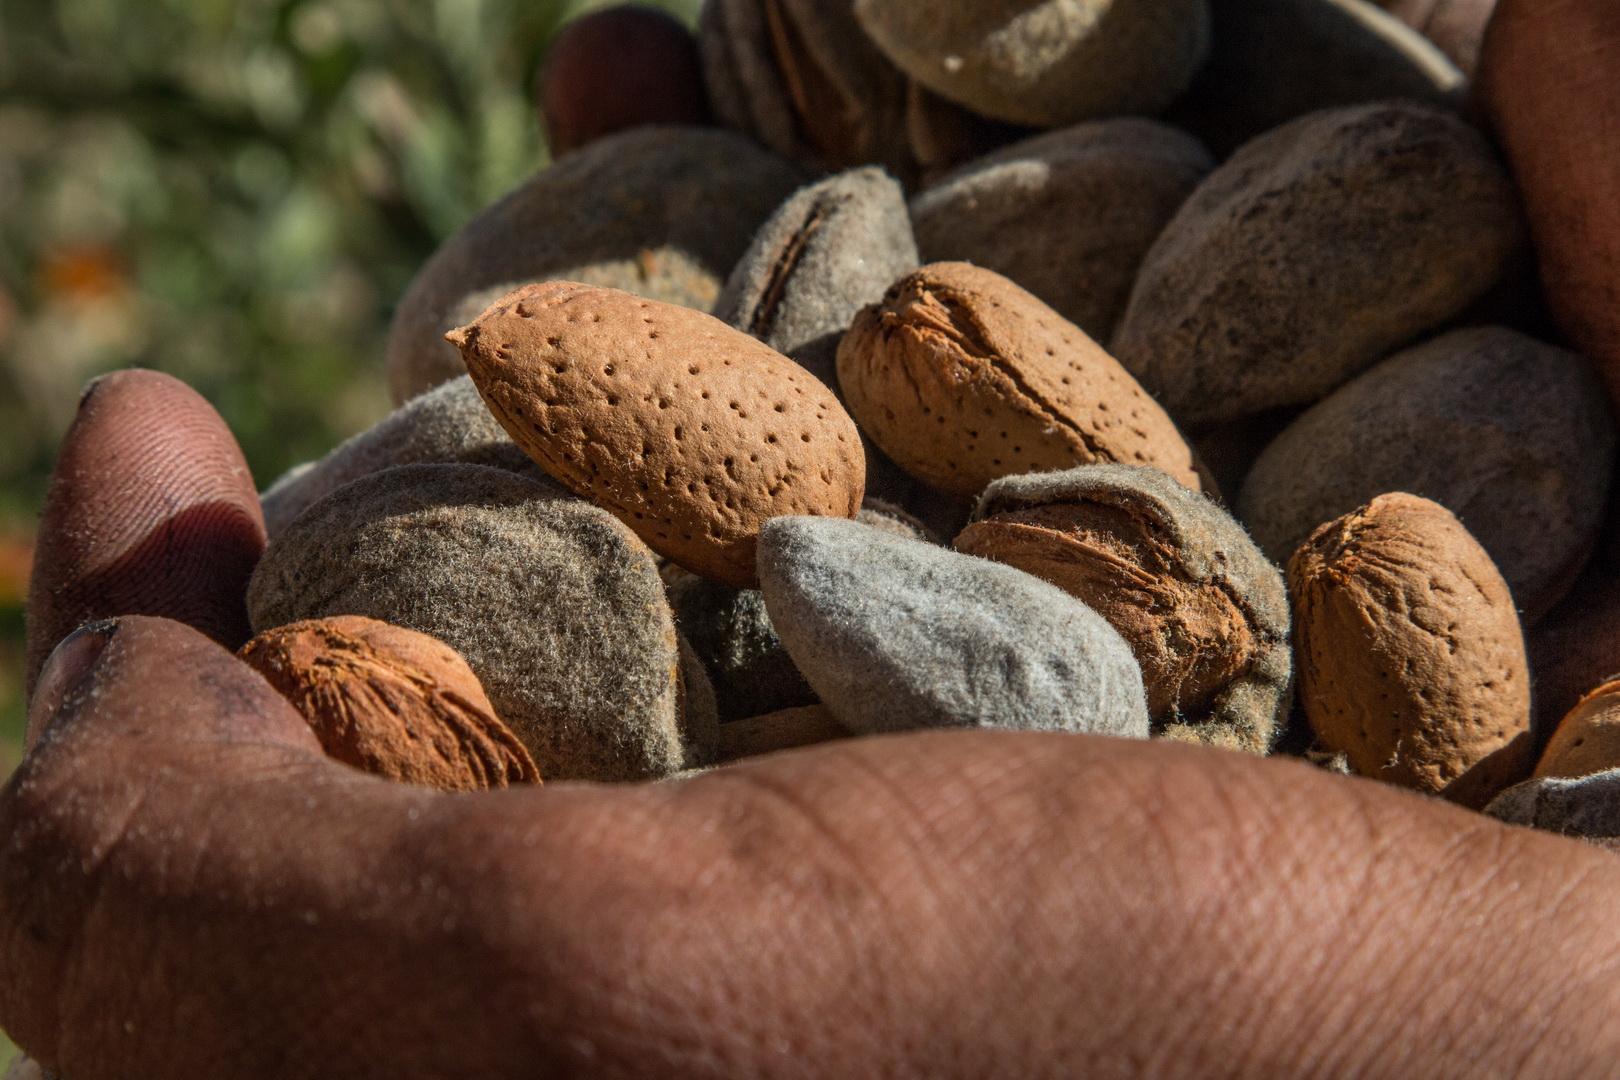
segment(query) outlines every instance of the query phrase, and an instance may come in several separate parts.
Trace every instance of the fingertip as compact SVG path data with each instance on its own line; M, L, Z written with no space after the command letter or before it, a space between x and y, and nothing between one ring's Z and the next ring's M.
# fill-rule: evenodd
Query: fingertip
M31 696L43 665L59 641L85 622L129 614L164 616L186 623L232 648L249 636L244 598L247 581L266 541L263 517L247 462L224 422L208 402L178 379L155 371L131 369L95 378L81 393L77 414L65 435L42 515L28 600L27 683Z

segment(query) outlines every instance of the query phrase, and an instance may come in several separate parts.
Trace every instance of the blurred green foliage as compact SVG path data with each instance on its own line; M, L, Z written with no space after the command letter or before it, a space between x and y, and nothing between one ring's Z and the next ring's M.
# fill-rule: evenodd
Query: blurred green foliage
M237 433L261 483L377 417L387 404L380 386L381 339L390 306L434 243L545 160L530 93L534 70L557 26L591 5L577 0L0 0L0 427L0 516L27 518L38 504L54 448L85 378L116 367L144 365L175 373L213 401ZM693 1L667 5L689 14Z
M86 379L115 367L146 366L175 374L211 400L237 434L261 487L292 465L317 455L387 412L381 356L391 305L440 238L547 160L530 94L535 70L558 27L601 2L576 0L0 0L0 776L10 771L19 755L22 725L22 602L30 537L57 446ZM648 0L690 20L699 0ZM0 1035L0 1069L10 1056Z

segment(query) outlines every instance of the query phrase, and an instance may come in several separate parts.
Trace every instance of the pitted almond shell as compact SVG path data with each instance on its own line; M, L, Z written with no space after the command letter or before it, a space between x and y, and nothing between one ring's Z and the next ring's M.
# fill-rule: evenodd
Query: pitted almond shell
M998 274L962 262L929 264L895 284L880 303L862 311L839 346L838 376L845 398L866 433L903 469L943 491L972 496L1001 476L1104 463L1149 465L1160 468L1194 491L1201 487L1192 452L1167 414L1112 357L1084 333L1030 293Z
M1399 492L1384 496L1320 528L1294 555L1287 574L1293 603L1301 698L1309 723L1326 749L1344 751L1357 774L1445 796L1476 808L1529 772L1533 753L1529 725L1530 687L1522 633L1509 588L1485 551L1448 510L1429 500Z
M854 517L863 498L865 463L857 428L829 389L786 357L707 314L567 281L526 286L504 297L469 326L451 333L484 400L517 444L557 481L615 514L655 551L698 574L742 588L755 584L754 547L761 524L778 515Z

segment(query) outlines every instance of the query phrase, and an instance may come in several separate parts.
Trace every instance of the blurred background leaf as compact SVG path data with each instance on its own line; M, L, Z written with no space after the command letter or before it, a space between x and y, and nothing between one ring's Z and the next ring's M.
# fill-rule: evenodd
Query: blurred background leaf
M601 2L575 0L0 0L0 776L16 765L22 732L22 611L35 523L56 448L86 379L119 367L147 366L180 376L215 404L237 435L261 487L298 462L318 455L387 412L381 360L390 307L439 240L547 160L530 94L535 70L558 27ZM690 20L699 0L652 2Z

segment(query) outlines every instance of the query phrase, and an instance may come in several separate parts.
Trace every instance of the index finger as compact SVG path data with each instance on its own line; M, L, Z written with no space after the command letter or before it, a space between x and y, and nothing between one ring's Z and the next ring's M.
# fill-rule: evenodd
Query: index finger
M75 1080L295 1077L770 1076L1199 1075L1584 1075L1607 1068L1620 1048L1613 907L1620 862L1565 840L1506 827L1433 800L1288 764L1211 750L1051 734L949 733L854 740L716 771L682 784L572 785L456 796L384 782L328 761L294 711L244 665L186 628L158 620L124 618L111 626L90 675L70 679L47 735L0 797L0 1019L25 1047Z

